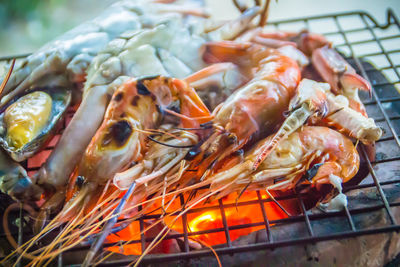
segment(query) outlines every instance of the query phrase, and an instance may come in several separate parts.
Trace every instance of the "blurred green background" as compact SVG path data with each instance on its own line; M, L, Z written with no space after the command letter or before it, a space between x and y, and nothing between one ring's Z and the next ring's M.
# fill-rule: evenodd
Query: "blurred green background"
M100 12L116 0L0 0L0 56L19 54L32 52L47 42L84 21L94 17Z
M0 56L21 54L33 52L45 43L51 40L84 21L93 18L108 6L118 0L0 0ZM277 1L271 1L269 19L276 20L332 13L337 12L360 10L365 10L377 18L380 22L385 22L385 10L390 7L400 16L400 0L299 0L281 0ZM237 16L237 11L232 4L232 0L204 0L206 3L213 17L224 20L233 18ZM254 0L245 0L250 3Z

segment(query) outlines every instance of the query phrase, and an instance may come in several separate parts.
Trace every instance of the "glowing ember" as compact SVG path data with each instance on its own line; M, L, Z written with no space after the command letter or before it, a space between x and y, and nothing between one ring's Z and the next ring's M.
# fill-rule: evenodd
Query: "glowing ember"
M122 245L122 242L134 239L136 239L140 238L140 231L139 222L135 221L130 224L124 229L115 234L112 234L107 237L107 241L113 243L117 242L121 242L121 246L119 246L109 247L108 250L118 253L128 255L140 255L142 250L141 249L141 245L140 243L136 243L124 245Z
M232 194L224 198L223 202L225 207L224 210L228 227L234 227L239 229L229 231L231 242L239 237L260 229L265 228L264 221L260 204L256 203L248 205L241 205L240 203L251 201L259 201L256 192L245 192L241 197L237 207L236 202L237 194ZM204 231L214 231L216 232L194 235L190 237L192 238L200 240L210 245L214 245L223 244L227 242L224 228L223 217L220 210L218 201L213 201L209 206L214 208L211 210L191 213L187 215L188 221L188 231L194 233ZM273 220L287 217L273 202L263 203L269 220ZM183 229L181 225L176 224L171 228L179 232L183 232ZM199 206L204 207L204 205L200 205ZM264 198L267 196L261 196Z
M230 229L229 234L230 240L233 241L241 236L250 234L252 232L265 228L265 224L261 209L256 192L245 192L236 206L236 194L232 194L223 199L225 216L228 227L236 229ZM213 201L209 203L198 205L187 213L189 239L212 246L227 243L226 235L224 229L223 217L221 213L218 201ZM139 224L137 221L132 223L125 229L109 237L107 242L121 242L121 246L110 247L109 250L127 255L136 255L141 254L142 248L140 243L125 245L122 244L123 241L134 240L140 240L140 231ZM273 202L265 202L264 206L269 220L275 220L287 217L285 213ZM151 253L170 253L175 251L176 241L171 238L160 243ZM173 232L184 233L181 217L173 224L174 216L167 216L164 220L164 225L168 225ZM146 238L154 237L163 229L160 223L160 227L156 227L145 234ZM180 200L175 200L168 210L170 212L181 208ZM153 205L155 207L161 207L161 202ZM263 199L267 198L267 194L262 194ZM251 204L243 203L245 202L251 202Z

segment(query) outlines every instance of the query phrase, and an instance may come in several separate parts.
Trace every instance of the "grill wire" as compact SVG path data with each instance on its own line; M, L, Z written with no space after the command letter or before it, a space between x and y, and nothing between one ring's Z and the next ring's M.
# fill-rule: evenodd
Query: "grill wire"
M377 159L373 162L369 161L364 147L361 148L361 155L367 159L367 166L372 182L364 182L358 185L344 187L345 192L366 188L376 188L381 203L377 205L371 205L367 203L360 208L346 208L340 212L329 212L321 214L308 214L305 210L304 199L302 195L298 194L291 197L277 198L278 201L290 198L297 199L303 214L277 220L269 220L264 204L272 200L262 198L260 192L256 192L259 199L250 201L238 201L237 206L260 205L260 212L263 216L263 221L259 222L237 225L228 225L225 214L225 209L235 207L235 204L224 204L223 200L219 200L219 205L195 208L183 215L182 220L184 230L182 234L172 234L167 238L182 238L184 243L183 252L177 253L154 255L148 255L144 258L143 263L153 263L198 258L213 255L210 250L189 251L189 237L196 235L224 232L226 240L225 246L219 246L214 250L220 255L240 253L316 242L389 232L400 231L400 225L393 216L391 208L400 207L400 202L389 202L382 186L391 185L400 185L400 178L399 173L391 172L389 177L378 176L376 166L390 162L400 162L400 137L398 133L400 129L400 96L396 89L400 92L400 65L393 61L399 62L400 50L389 46L400 38L400 23L392 10L387 9L386 24L380 24L368 13L360 11L269 22L268 27L278 30L300 30L306 28L311 31L324 34L355 68L357 72L373 84L372 99L363 94L361 97L369 114L380 125L386 129L386 133L377 143ZM208 210L220 210L223 227L197 232L188 232L187 221L187 214L201 212ZM267 237L266 242L245 245L233 246L230 234L231 230L243 229L264 225ZM295 222L304 222L308 231L305 237L285 240L274 240L271 233L271 225L286 225ZM371 226L366 229L357 229L353 216L382 210L386 212L389 219L389 224L378 227ZM312 225L317 221L337 217L347 221L349 230L334 232L327 234L316 234ZM396 154L389 157L380 157L379 143L390 142ZM18 230L12 234L18 237L18 243L22 242L24 232L23 225L23 212L20 208ZM125 260L106 260L100 265L128 264L134 258L130 257ZM24 58L30 54L0 57L0 62L8 62L13 58ZM139 219L140 229L144 230L144 221L158 217L155 215L149 215ZM142 234L140 238L130 243L141 243L144 251L146 242L151 241ZM88 249L89 245L75 247L70 251L84 251ZM61 253L56 261L58 266L63 266L63 256ZM324 31L314 29L316 24L324 25ZM39 166L27 166L28 171L36 171ZM382 73L385 77L379 81L376 77L376 73ZM119 245L118 243L104 244L104 247ZM5 234L0 232L0 240L5 240ZM9 204L9 200L1 202L3 206ZM181 203L184 204L184 198L180 197ZM386 92L395 92L391 96ZM394 110L387 110L390 105ZM376 110L371 114L372 109Z

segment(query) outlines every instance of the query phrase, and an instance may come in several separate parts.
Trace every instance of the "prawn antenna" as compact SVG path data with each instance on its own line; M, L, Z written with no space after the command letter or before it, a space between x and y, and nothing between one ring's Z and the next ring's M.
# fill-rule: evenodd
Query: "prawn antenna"
M344 107L340 107L342 108L337 109L326 115L326 117L329 117L339 112L344 109Z
M266 0L262 11L261 10L261 15L259 25L261 27L265 26L266 23L268 19L268 13L271 0Z
M250 182L246 184L246 185L241 191L235 200L235 206L238 213L238 202L240 198L243 194L246 191L253 181L251 180Z
M183 145L181 146L168 144L157 140L150 136L148 136L148 139L152 141L161 145L168 146L166 147L179 148L191 148L195 145Z
M106 223L100 236L98 236L96 240L95 240L86 256L86 257L82 265L83 266L89 266L91 262L103 243L105 239L111 232L118 219L118 218L126 203L132 194L136 186L136 182L133 182L130 186L129 188L114 211L113 210L113 214L111 217Z
M0 86L0 95L1 95L11 75L15 64L16 59L14 58L11 63L10 67L6 76L2 82L2 84Z
M176 128L174 129L187 131L192 130L205 130L213 128L213 126L211 125L204 125L204 126L197 128L188 128L174 127Z
M268 189L266 189L266 192L271 199L288 217L292 217L292 216L289 212L285 210L283 206L276 200L274 196L270 193Z

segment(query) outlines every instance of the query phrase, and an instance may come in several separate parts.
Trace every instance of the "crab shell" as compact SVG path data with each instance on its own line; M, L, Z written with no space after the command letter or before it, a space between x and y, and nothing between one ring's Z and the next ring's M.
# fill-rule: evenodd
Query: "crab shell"
M41 150L51 139L56 132L57 126L62 119L67 110L67 109L71 102L71 90L69 90L64 87L56 86L50 87L39 87L31 90L22 96L18 96L0 111L0 146L10 155L13 160L20 162L25 160L31 157ZM51 107L49 112L42 116L48 116L48 118L40 118L45 123L41 128L36 125L32 128L39 128L39 133L32 133L32 139L20 147L14 146L11 137L7 137L7 133L10 129L5 121L5 115L8 107L23 100L22 99L29 94L34 92L43 92L48 94L51 99ZM31 110L27 109L20 113L25 116L31 116ZM32 119L35 124L40 122L38 120Z

